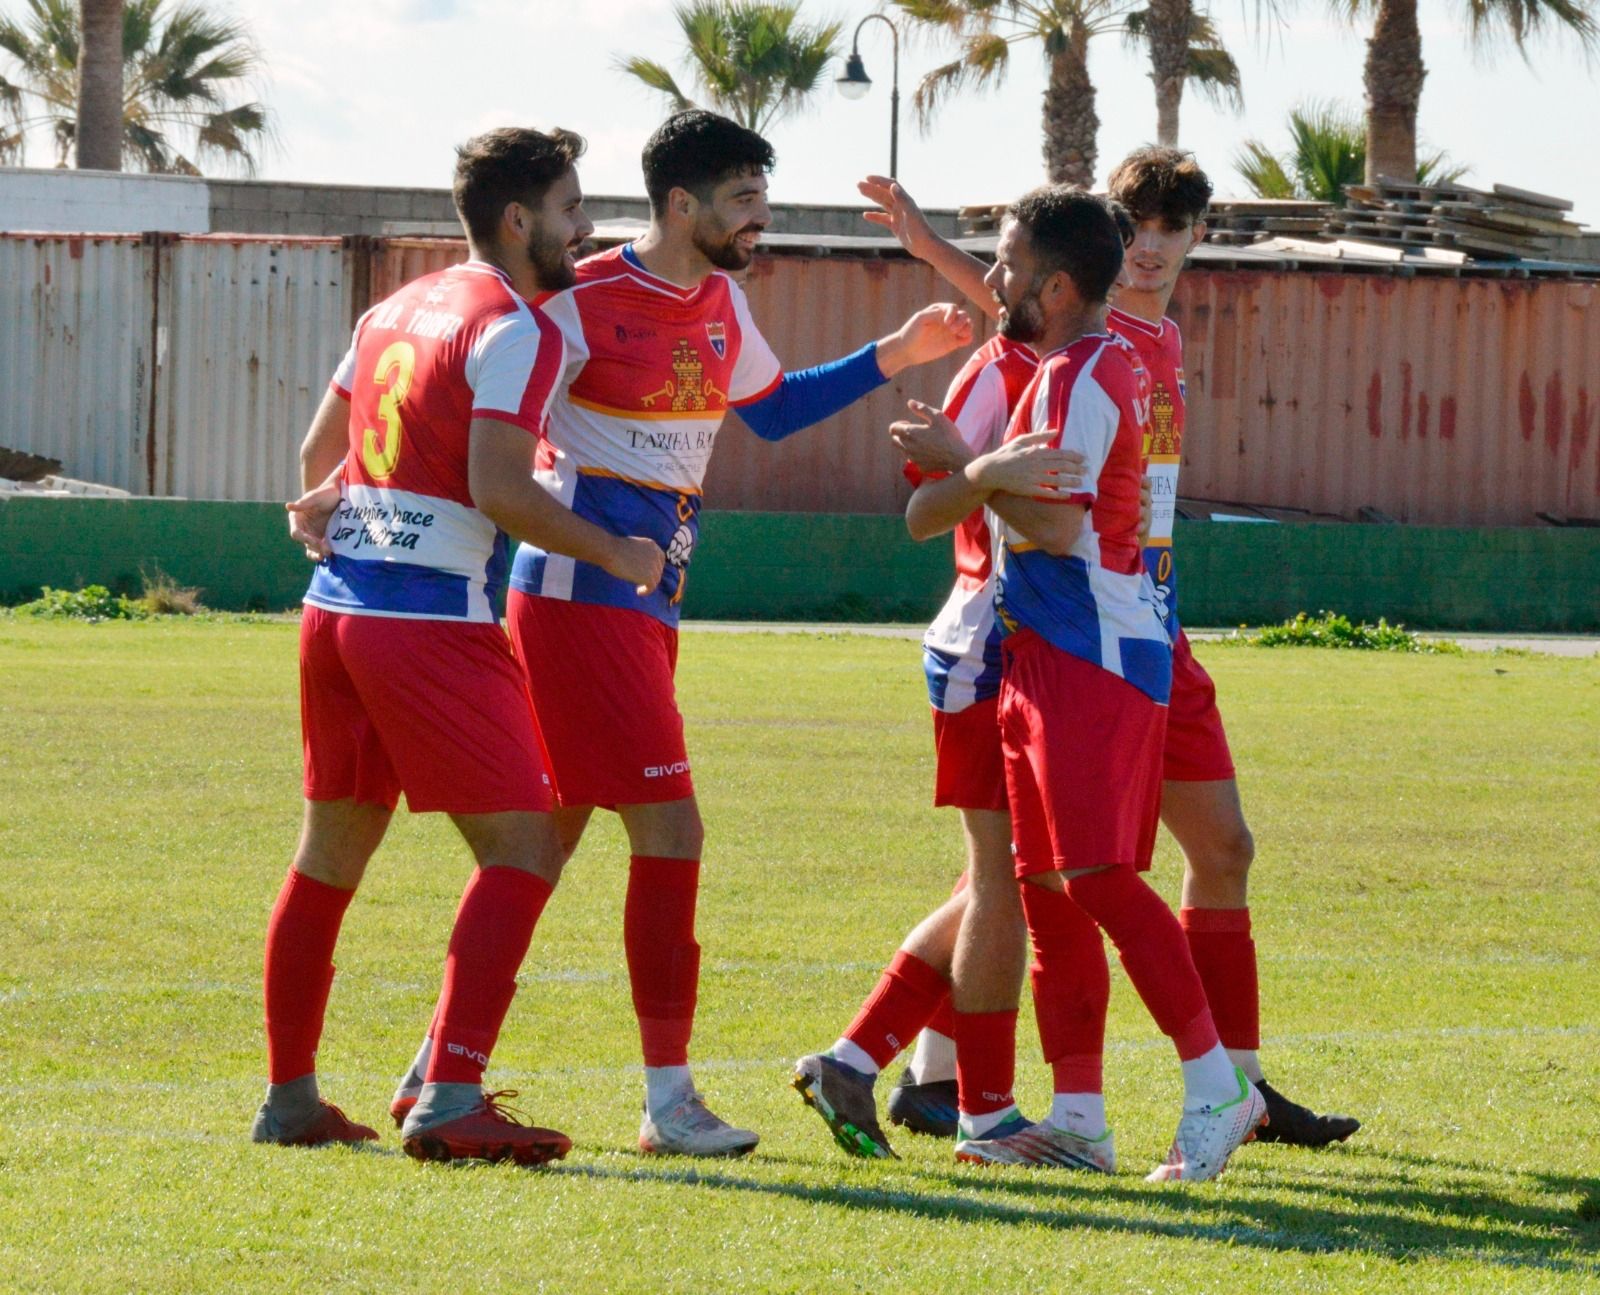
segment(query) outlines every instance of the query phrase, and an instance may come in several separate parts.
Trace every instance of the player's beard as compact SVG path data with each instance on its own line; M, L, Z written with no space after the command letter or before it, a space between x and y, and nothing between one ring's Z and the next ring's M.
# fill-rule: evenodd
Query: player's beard
M753 249L747 250L738 244L737 239L747 233L761 234L762 226L750 224L731 231L719 220L697 222L691 234L693 245L713 266L724 271L737 272L747 268L753 258Z
M1044 322L1039 293L1040 286L1036 281L1016 303L1004 303L1005 314L998 327L999 334L1015 342L1024 343L1036 342L1043 333Z
M527 247L528 256L536 279L542 291L558 291L571 286L576 282L575 270L568 258L569 246L536 230L530 238Z

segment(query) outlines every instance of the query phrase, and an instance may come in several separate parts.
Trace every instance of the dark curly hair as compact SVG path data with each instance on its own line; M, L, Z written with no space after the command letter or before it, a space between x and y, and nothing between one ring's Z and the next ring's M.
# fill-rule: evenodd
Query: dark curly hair
M645 183L653 214L664 212L672 188L683 188L704 201L718 184L735 175L765 174L773 168L777 156L766 138L726 117L699 109L687 109L673 114L660 125L646 143L641 156Z
M1040 277L1064 270L1086 304L1105 301L1121 270L1124 248L1124 229L1111 202L1072 185L1048 185L1030 191L1007 207L1007 217L1026 230Z

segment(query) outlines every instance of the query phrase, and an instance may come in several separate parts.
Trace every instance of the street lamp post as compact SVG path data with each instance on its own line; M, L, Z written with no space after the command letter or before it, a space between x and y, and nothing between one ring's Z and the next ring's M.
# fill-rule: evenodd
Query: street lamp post
M891 106L890 160L889 173L891 179L897 179L899 98L898 77L898 31L896 25L883 14L873 13L863 18L855 30L852 40L852 51L847 60L844 73L836 81L840 93L850 99L859 99L865 96L872 84L859 53L859 38L861 30L867 23L875 20L884 22L890 28L893 40Z

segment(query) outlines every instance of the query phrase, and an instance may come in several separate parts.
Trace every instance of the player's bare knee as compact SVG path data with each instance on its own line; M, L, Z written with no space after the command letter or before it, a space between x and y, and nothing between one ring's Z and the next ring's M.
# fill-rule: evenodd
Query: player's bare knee
M1189 867L1199 877L1212 882L1242 884L1248 876L1255 854L1254 838L1246 824L1241 820L1213 835L1202 848L1193 851L1188 858Z

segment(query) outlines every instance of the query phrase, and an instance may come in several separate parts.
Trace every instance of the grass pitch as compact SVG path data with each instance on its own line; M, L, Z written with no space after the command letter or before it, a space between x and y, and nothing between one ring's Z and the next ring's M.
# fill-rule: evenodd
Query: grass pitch
M1125 1172L1114 1179L957 1167L947 1145L899 1136L900 1164L846 1161L787 1084L789 1060L832 1042L908 926L944 894L960 863L955 815L928 810L932 750L914 643L850 637L686 634L679 680L709 835L699 929L706 964L695 1049L698 1077L717 1111L764 1134L755 1157L727 1164L639 1156L637 1051L619 934L626 848L613 820L599 818L542 921L490 1078L577 1142L569 1160L549 1170L415 1165L389 1130L378 1151L263 1149L246 1141L265 1072L258 999L261 933L298 829L295 627L284 623L37 624L0 620L0 1056L0 1289L51 1291L1287 1291L1574 1291L1600 1288L1600 881L1600 663L1502 655L1422 658L1201 645L1218 682L1260 851L1252 887L1270 1075L1286 1093L1365 1120L1351 1144L1321 1153L1247 1146L1219 1184L1155 1187L1139 1181L1169 1142L1179 1093L1175 1061L1119 973L1114 980L1106 1094ZM448 925L470 862L445 820L400 815L346 923L320 1066L327 1095L375 1124L431 1012ZM1025 1111L1043 1109L1049 1086L1025 1007L1018 1080ZM1175 900L1179 864L1166 840L1152 879Z

